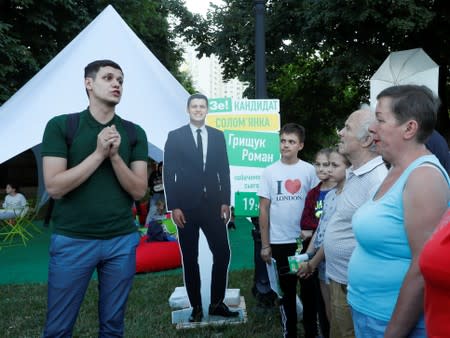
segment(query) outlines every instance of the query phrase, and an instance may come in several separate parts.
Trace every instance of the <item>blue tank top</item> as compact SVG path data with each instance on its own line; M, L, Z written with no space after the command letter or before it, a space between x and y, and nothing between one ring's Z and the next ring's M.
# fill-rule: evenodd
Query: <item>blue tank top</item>
M370 199L356 211L352 219L352 224L357 244L349 262L348 273L348 302L356 310L368 316L385 321L389 321L394 309L404 277L409 268L412 257L404 224L403 190L409 176L413 170L424 163L431 163L438 167L449 182L449 177L434 155L425 155L412 162L387 192L380 198L376 200ZM417 326L424 328L423 315Z

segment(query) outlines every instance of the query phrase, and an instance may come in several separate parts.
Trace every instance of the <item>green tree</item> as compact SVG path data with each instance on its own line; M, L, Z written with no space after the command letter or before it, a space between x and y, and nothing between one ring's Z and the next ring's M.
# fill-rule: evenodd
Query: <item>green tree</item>
M301 46L302 53L314 50L324 53L332 53L333 57L332 79L340 83L346 82L349 76L354 79L359 76L368 96L369 78L381 64L390 52L421 47L441 67L439 95L443 103L439 117L437 129L448 134L450 125L448 114L449 73L450 45L450 9L447 2L440 0L409 0L384 2L375 0L355 1L338 0L318 1L309 0L301 2L299 22L302 27L298 26L304 39Z
M197 92L196 88L193 85L193 83L191 75L186 71L180 71L179 74L178 79L181 85L185 88L188 93L193 94Z
M450 15L448 6L445 1L425 0L380 1L376 0L357 1L353 0L272 0L266 2L266 64L269 96L281 98L281 122L296 121L306 125L310 143L314 139L312 153L318 147L329 143L336 127L340 127L348 114L369 99L369 79L391 51L422 47L441 67L440 94L444 108L439 116L438 129L445 132L450 124L447 112L448 79L450 52ZM254 16L253 1L225 0L223 6L213 6L206 21L198 23L197 29L190 29L187 38L199 46L197 50L200 55L217 54L224 67L224 76L229 79L236 77L251 84L247 91L248 97L254 97ZM180 21L178 31L182 32L188 22Z
M189 84L189 79L178 70L182 57L182 50L174 43L174 35L171 31L169 21L170 9L167 5L165 0L96 0L92 1L74 0L0 0L0 73L2 80L0 87L0 104L6 100L55 56L110 3L144 43L175 77ZM172 0L172 8L185 8L181 0Z

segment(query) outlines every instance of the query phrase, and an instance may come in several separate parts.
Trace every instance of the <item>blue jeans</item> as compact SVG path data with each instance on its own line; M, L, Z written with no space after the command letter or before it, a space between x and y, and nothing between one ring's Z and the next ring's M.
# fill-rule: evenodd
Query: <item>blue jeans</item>
M354 325L355 333L356 338L384 338L384 333L389 322L377 319L363 314L357 311L352 308L352 316ZM416 327L409 333L408 338L425 338L427 337L425 328Z
M99 337L124 337L124 316L127 298L130 291L135 273L136 262L135 257L136 249L139 239L139 234L134 233L105 240L87 239L79 239L55 234L51 235L48 281L48 305L46 322L44 330L43 337L72 337L73 328L87 288L95 269L97 270L98 278L99 302L98 308L100 325L99 330Z

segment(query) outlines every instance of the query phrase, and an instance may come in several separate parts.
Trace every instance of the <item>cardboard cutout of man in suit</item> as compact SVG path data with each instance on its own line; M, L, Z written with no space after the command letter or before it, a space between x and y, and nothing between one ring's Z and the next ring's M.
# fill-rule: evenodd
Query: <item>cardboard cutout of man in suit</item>
M230 217L230 173L225 140L223 133L216 129L205 125L205 121L208 110L208 98L201 94L194 94L188 98L187 107L190 123L169 133L164 150L164 159L163 176L168 210L172 211L172 217L178 228L179 241L183 257L184 280L192 310L189 322L201 322L203 315L200 286L201 286L198 260L198 253L199 229L203 231L213 256L213 263L211 277L211 303L209 307L209 314L225 317L237 317L239 312L231 312L223 302L225 294L230 256L230 251L226 224Z

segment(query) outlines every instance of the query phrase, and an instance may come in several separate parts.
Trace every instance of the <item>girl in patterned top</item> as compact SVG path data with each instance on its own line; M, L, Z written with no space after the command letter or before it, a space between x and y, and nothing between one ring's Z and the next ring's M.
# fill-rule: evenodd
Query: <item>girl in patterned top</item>
M311 278L311 276L317 275L320 282L320 292L318 296L318 302L323 301L328 319L330 318L330 299L328 287L328 283L325 272L325 263L323 250L320 250L322 246L325 230L328 222L336 207L336 201L344 186L346 175L346 170L350 165L350 161L336 150L332 150L329 157L330 163L328 173L330 183L335 184L334 188L327 193L323 202L323 207L317 230L315 232L306 252L312 257L310 261L304 263L299 270L298 275L302 278ZM329 336L328 330L322 328L322 333L325 338ZM314 274L317 268L318 273Z
M305 202L305 206L302 215L300 223L301 229L301 237L304 253L307 249L313 234L316 230L323 210L323 202L328 192L334 187L336 183L330 180L329 175L330 160L328 159L333 149L325 148L319 151L316 155L313 164L315 168L317 177L320 179L320 183L308 192ZM308 278L300 279L301 290L300 296L303 306L303 322L305 338L318 336L317 316L319 319L319 324L322 332L329 332L329 326L325 306L321 298L318 275L316 273Z

